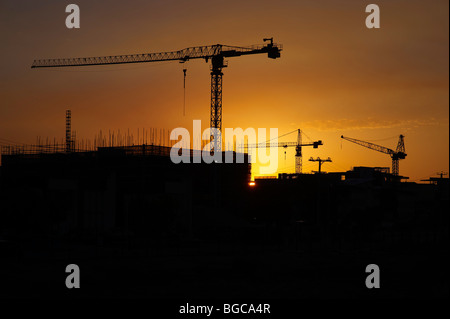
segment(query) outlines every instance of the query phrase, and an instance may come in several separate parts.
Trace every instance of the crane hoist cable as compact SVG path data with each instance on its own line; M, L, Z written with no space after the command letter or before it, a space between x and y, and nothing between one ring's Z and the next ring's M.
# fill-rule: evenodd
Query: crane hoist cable
M280 138L296 132L298 132L298 130L295 130L284 134L277 137L275 137L266 141L266 143L268 143L273 140L275 139L279 139Z
M183 69L184 76L183 81L183 88L184 92L183 99L183 116L185 116L186 104L186 75L187 69Z

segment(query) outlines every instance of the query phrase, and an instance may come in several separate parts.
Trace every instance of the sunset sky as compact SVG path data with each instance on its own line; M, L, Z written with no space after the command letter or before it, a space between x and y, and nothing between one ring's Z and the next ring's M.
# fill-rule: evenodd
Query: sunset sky
M228 68L224 69L223 98L223 127L277 128L280 134L302 128L310 138L323 140L324 145L316 150L304 148L304 171L317 170L317 164L307 162L310 156L331 157L334 162L323 165L325 171L345 171L354 166L392 166L389 156L340 140L341 135L371 141L395 149L399 134L404 134L407 156L400 164L400 173L415 181L449 169L449 0L402 0L342 1L332 0L184 1L164 0L94 1L90 0L50 1L0 0L0 36L2 41L0 53L0 146L7 142L34 143L37 136L63 138L65 131L65 109L71 109L77 137L92 139L100 130L119 129L192 127L192 120L200 119L204 128L209 124L210 96L210 66L200 59L186 63L171 62L56 69L30 69L33 59L98 56L168 51L217 43L241 46L263 43L263 37L271 37L284 48L280 59L272 60L265 55L230 58ZM74 2L81 8L81 29L66 29L65 6ZM371 3L379 4L381 12L381 29L367 29L365 7ZM294 150L290 149L285 157L281 149L279 172L294 172ZM183 68L187 68L186 113L183 117ZM284 141L296 141L295 133Z

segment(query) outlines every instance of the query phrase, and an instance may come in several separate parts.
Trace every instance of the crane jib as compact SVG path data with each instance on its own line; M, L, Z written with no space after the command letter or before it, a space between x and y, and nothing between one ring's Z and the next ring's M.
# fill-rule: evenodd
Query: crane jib
M179 61L184 62L193 59L204 59L207 61L215 56L232 57L254 54L267 53L270 58L278 58L282 49L281 45L274 44L260 45L244 47L227 46L219 44L208 46L192 47L177 51L153 53L135 54L97 57L73 58L47 59L34 60L31 68L63 67L80 66L110 65L115 64L138 63L166 61Z

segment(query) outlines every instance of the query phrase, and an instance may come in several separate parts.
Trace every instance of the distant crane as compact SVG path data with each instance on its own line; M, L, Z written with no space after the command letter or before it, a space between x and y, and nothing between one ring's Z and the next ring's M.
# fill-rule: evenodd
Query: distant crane
M392 159L392 173L395 177L399 175L399 160L404 159L407 155L405 152L404 135L400 135L398 140L397 147L395 151L391 149L375 144L368 142L359 140L352 138L341 136L341 138L370 149L390 155Z
M295 174L302 174L302 146L313 146L313 148L318 148L318 146L323 145L322 140L315 141L311 143L305 143L307 144L302 143L302 133L300 129L298 129L297 142L285 142L273 143L269 142L256 144L245 144L243 148L258 148L277 147L281 147L285 148L290 147L294 147L294 145L296 149L295 160ZM284 135L286 135L294 132L291 132Z
M322 159L319 157L318 157L315 159L312 157L308 160L312 162L317 162L319 163L319 167L318 171L319 175L321 172L321 168L323 163L326 162L332 162L331 158L329 157L326 159Z
M98 57L76 58L50 59L34 60L31 68L68 67L136 63L166 61L179 61L182 63L194 59L203 59L207 62L211 61L211 98L210 121L210 127L222 132L222 69L228 66L226 58L265 53L272 59L278 59L282 50L282 46L274 43L272 38L264 38L263 41L267 44L242 47L236 46L230 46L219 44L207 46L191 47L177 51L167 52L136 54ZM221 151L222 145L219 143L217 134L213 134L214 142L210 146L216 151Z
M435 173L440 176L441 180L444 176L448 175L448 172L440 171L442 172Z

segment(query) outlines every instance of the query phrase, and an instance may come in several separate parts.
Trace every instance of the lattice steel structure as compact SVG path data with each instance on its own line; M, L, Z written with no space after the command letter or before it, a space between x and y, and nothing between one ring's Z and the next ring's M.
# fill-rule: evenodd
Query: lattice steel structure
M392 174L398 177L399 173L399 160L404 159L407 155L405 152L404 135L400 135L398 140L397 147L395 151L386 147L381 146L376 144L352 138L341 136L341 138L373 150L386 154L390 155L392 160Z

